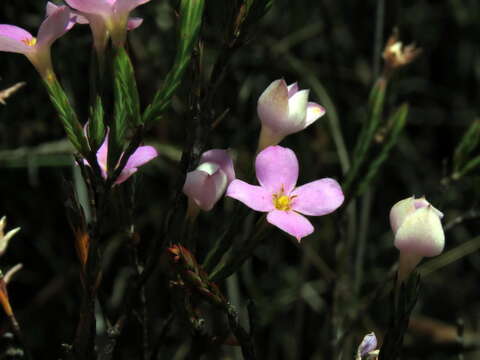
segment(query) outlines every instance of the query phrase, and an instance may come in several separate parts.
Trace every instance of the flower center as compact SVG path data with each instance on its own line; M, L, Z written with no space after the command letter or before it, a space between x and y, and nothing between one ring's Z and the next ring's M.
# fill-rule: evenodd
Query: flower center
M30 38L27 38L21 41L25 44L25 45L30 46L32 47L36 45L37 39L34 37Z
M273 198L273 202L276 209L284 211L287 211L291 209L290 197L283 195L277 196L279 195L274 195Z

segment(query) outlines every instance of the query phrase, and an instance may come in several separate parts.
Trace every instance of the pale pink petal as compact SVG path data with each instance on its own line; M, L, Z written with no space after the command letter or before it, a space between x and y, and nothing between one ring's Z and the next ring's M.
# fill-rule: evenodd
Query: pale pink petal
M105 0L65 0L66 3L71 7L79 11L90 14L107 15L107 16L112 13L112 5L109 1Z
M289 108L288 111L289 125L287 129L289 133L297 132L303 130L306 126L305 122L306 120L307 108L308 102L309 90L301 90L296 92L293 96L289 98L288 104Z
M307 127L325 114L325 109L321 106L320 105L313 102L308 102L308 104L306 114L305 127Z
M127 23L127 30L129 31L133 30L137 28L143 23L143 19L138 17L132 17L131 19L130 17Z
M257 110L258 115L263 125L267 126L276 132L282 132L283 124L288 121L288 92L287 85L282 78L271 83L261 95L258 101Z
M107 129L107 134L103 142L100 147L97 151L96 155L97 159L97 161L100 167L105 173L106 174L107 167L108 153L108 131Z
M255 165L256 171L256 175L260 185L268 190L270 194L275 194L284 191L284 193L288 195L294 188L298 178L299 170L299 166L297 158L294 152L290 149L282 147L277 145L268 147L262 151L257 156Z
M415 199L413 196L408 198L401 200L394 204L390 211L389 216L390 224L393 232L395 235L398 229L409 215L415 212Z
M108 33L105 21L102 16L95 14L85 14L85 18L87 19L91 29L93 37L94 43L95 49L96 47L97 52L103 53L107 44L107 37Z
M0 24L0 51L19 53L24 54L29 52L34 49L23 41L30 41L33 37L30 33L23 29L19 27L11 25L4 24Z
M130 157L127 162L125 166L124 170L135 168L137 168L143 165L158 156L158 153L154 147L150 146L139 146L135 151Z
M287 211L275 210L268 213L267 217L267 221L271 224L276 226L294 237L299 241L304 237L309 235L314 232L314 228L308 219L301 215L293 211Z
M70 18L69 22L67 26L67 30L70 30L75 24L76 23L83 24L87 24L88 20L84 17L77 13L78 12L71 11ZM47 17L53 14L53 13L60 7L51 2L47 2L46 9L46 15Z
M117 185L122 183L128 179L131 176L139 169L135 168L130 168L128 169L124 168L121 173L115 181L114 184Z
M61 6L49 16L44 20L39 29L37 37L37 47L50 46L53 42L64 34L68 30L67 28L69 24L70 18L70 9L65 6Z
M114 11L119 14L127 14L131 12L132 10L141 5L150 1L151 0L116 0L116 1L114 5Z
M183 189L183 192L199 206L203 211L210 211L216 203L222 196L227 186L227 176L223 171L219 170L212 175L209 174L201 170L195 170L188 173L186 179Z
M402 252L406 254L412 254L430 257L438 255L442 252L445 244L445 237L440 219L431 206L422 208L407 216L395 235L395 246Z
M240 201L246 205L254 210L264 212L271 211L274 209L273 198L272 193L270 193L265 189L263 187L251 185L243 181L236 179L230 183L227 189L226 196L236 199Z
M316 216L320 216L328 214L340 207L344 200L344 195L340 186L336 180L329 178L325 178L308 183L297 188L290 194L297 197L293 199L292 209L306 215Z
M212 162L218 164L222 170L227 176L228 182L229 183L235 179L235 174L233 162L227 150L219 149L213 149L203 153L200 159L200 164L206 162Z
M289 85L288 84L287 90L288 88L288 96L289 98L295 94L295 93L299 91L299 87L297 82L294 83Z

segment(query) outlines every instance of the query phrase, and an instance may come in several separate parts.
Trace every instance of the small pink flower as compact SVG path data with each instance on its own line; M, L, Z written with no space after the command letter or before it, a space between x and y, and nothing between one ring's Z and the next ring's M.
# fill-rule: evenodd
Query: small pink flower
M150 146L139 146L133 153L129 158L125 166L118 177L115 181L114 185L120 184L124 182L138 170L138 168L158 156L158 153L154 147ZM103 179L106 179L108 175L108 133L104 141L98 150L96 155L98 164L101 170ZM90 166L87 160L84 160L84 163L89 166Z
M143 20L139 18L129 18L129 14L133 9L151 0L65 0L68 5L78 11L88 20L93 34L95 46L98 51L103 54L108 38L111 37L114 45L121 48L125 43L126 31L131 30L141 25Z
M203 153L198 166L195 170L188 173L184 184L183 191L199 208L205 211L210 211L216 203L223 195L227 187L235 178L235 173L232 160L227 150L217 149L213 149Z
M44 79L49 79L54 76L51 60L50 48L54 41L63 35L69 29L70 15L70 11L67 6L62 6L48 16L41 25L38 31L37 37L33 37L29 32L17 26L2 24L0 26L0 51L19 53L25 55L35 67Z
M443 251L445 244L445 237L441 222L443 214L429 203L424 197L417 199L412 196L396 203L392 208L390 212L390 224L395 237L394 244L400 251L399 271L398 280L400 282L404 281L424 257L430 257L439 255Z
M262 125L259 143L259 151L271 145L276 145L288 135L301 131L310 125L325 114L325 109L321 106L312 102L308 102L309 90L300 90L297 83L292 84L287 86L285 80L279 79L271 83L259 98L257 108L258 115L261 121Z
M336 180L329 178L325 178L308 183L296 188L299 171L299 165L295 153L290 149L279 146L270 146L258 154L255 165L257 178L261 186L251 185L240 180L234 180L227 189L227 196L237 199L254 210L264 212L268 212L267 221L293 236L299 241L314 231L312 224L302 214L312 216L320 216L328 214L336 210L344 202L344 196L340 186Z

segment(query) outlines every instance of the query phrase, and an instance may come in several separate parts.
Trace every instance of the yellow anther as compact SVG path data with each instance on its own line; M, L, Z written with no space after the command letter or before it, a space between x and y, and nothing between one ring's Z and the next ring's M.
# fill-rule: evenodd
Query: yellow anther
M21 41L28 46L32 46L32 47L36 45L37 39L34 37L33 37L29 39L25 39Z
M291 200L289 196L283 195L277 196L279 195L274 195L273 200L275 208L279 210L286 211L290 210L291 208Z

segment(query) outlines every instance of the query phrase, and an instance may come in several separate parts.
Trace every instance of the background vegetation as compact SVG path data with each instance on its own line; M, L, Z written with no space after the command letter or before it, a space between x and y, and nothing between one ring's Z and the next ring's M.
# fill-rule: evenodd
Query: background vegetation
M328 176L345 181L331 129L336 117L350 158L366 115L369 92L381 68L381 49L395 26L405 43L416 42L424 51L414 63L398 72L389 84L384 111L388 114L405 101L411 105L407 124L389 158L365 193L354 201L349 217L351 246L342 258L348 265L344 274L335 273L335 223L345 218L333 215L313 220L317 231L299 246L275 228L240 272L220 285L247 324L247 305L254 302L255 343L260 359L327 359L332 340L345 336L338 358L351 359L363 335L373 330L382 339L390 316L387 292L381 290L397 259L388 220L388 211L395 202L413 194L422 195L445 213L447 246L445 256L424 262L422 290L405 343L404 359L476 359L480 328L479 255L479 172L477 168L458 178L452 179L454 150L469 126L475 121L479 110L480 58L479 54L480 2L473 0L416 1L278 0L249 36L249 42L234 53L213 105L217 113L229 110L210 137L208 148L231 148L236 157L237 177L246 178L254 155L259 128L256 107L257 98L269 83L279 77L312 89L310 99L327 106L327 115L305 131L287 138L283 144L294 149L300 159L301 183ZM21 261L25 267L8 289L28 344L38 358L61 358L62 344L71 342L77 321L80 295L78 269L71 231L65 215L63 185L65 177L81 187L80 171L74 165L62 128L35 71L23 57L1 53L0 58L0 89L24 80L27 84L0 107L0 214L7 214L10 227L23 227L0 262L3 270ZM157 235L179 174L178 163L185 138L191 126L188 104L194 71L190 70L168 113L148 134L148 142L156 146L161 156L138 174L136 220L143 240ZM147 105L171 66L176 48L176 1L154 0L136 12L145 19L142 26L130 34L129 51L133 54L142 103ZM91 52L91 37L88 27L78 26L54 45L54 62L64 86L72 94L79 112L86 118L89 90L87 77ZM228 1L208 0L201 36L204 56L201 77L207 77L225 40L231 6ZM106 304L111 315L117 312L131 271L126 262L128 252L120 238L113 236L106 250L107 262L104 269ZM152 342L157 339L168 316L170 301L162 264L148 283L148 315ZM36 29L44 17L44 2L18 0L1 2L0 22ZM209 213L202 214L198 224L203 243L199 243L200 257L232 214L233 200L226 200ZM185 329L174 321L160 351L160 359L182 359L191 345ZM137 359L140 328L135 315L130 329L119 340L119 359ZM225 346L207 353L206 359L241 359L239 349ZM342 323L332 334L332 287L337 287ZM458 329L463 329L464 355L459 355ZM480 155L477 147L469 155L469 159ZM9 328L6 320L1 323L2 332ZM251 226L255 219L249 217L245 227ZM106 327L100 318L96 328ZM373 150L382 146L380 138ZM241 234L234 241L243 241Z

